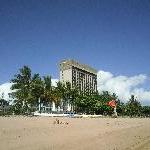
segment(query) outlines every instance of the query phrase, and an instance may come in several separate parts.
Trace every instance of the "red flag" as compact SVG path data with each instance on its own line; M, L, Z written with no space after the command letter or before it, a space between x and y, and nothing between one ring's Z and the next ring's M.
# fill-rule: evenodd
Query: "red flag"
M112 100L107 103L110 107L115 108L116 106L116 101L114 100Z

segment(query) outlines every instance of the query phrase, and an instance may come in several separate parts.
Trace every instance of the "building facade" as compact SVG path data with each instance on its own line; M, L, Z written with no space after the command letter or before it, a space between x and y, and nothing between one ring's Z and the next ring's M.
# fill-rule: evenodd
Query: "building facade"
M76 87L82 92L88 94L92 94L93 92L97 92L97 71L89 66L84 64L80 64L79 62L72 60L64 60L62 61L61 61L59 65L60 65L60 81L64 83L66 82L70 82L72 88ZM38 111L41 112L54 112L52 113L59 112L69 112L73 111L73 108L68 100L64 104L63 100L60 105L56 109L56 106L54 102L53 102L48 105L44 105L39 102L39 104Z
M85 93L91 94L92 93L97 91L97 71L93 68L87 65L78 63L77 61L71 60L64 60L60 62L60 81L64 83L66 82L70 82L72 87L72 88L76 87L81 91Z

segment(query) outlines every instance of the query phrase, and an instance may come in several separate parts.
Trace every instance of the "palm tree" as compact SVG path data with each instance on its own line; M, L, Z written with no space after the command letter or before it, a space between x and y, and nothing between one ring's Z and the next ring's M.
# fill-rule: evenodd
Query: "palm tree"
M55 87L52 86L51 76L45 76L44 75L43 80L40 78L34 78L38 80L36 81L37 80L33 80L33 83L37 83L35 85L35 94L37 95L36 99L39 100L39 106L40 108L41 103L42 103L47 106L49 105L51 108L52 102L58 103L56 101L57 98L56 97ZM40 111L42 110L39 108Z
M53 101L57 109L58 109L59 106L61 106L62 94L58 89L57 87L55 88L53 88L51 96L52 103Z
M43 101L45 104L50 106L51 107L52 106L52 102L54 102L53 95L54 91L53 93L54 90L54 87L52 85L51 76L45 76L43 77L44 81L43 79L44 84L44 88L43 99L45 101Z
M53 96L55 96L53 98L55 99L55 103L56 103L58 107L58 103L60 106L62 103L63 107L62 105L64 111L65 107L65 103L66 97L66 90L65 92L66 88L65 90L65 84L59 81L58 83L57 81L57 86L55 87Z
M80 93L79 95L79 91L77 87L75 87L71 89L70 94L70 101L71 107L71 111L75 111L76 107L76 101L80 94L83 95Z
M14 78L10 81L13 83L11 89L15 91L10 94L15 100L16 101L14 101L17 106L18 103L20 110L22 109L25 109L25 111L28 110L28 104L30 97L31 93L30 89L30 85L32 80L31 69L27 66L22 67L24 68L19 69L19 73L14 76Z
M44 76L43 79L44 77L43 83L44 81L44 97L45 101L51 102L51 97L53 88L52 85L51 76Z
M41 106L40 107L41 103L41 98L43 101L44 93L44 81L43 83L42 79L39 74L34 74L32 80L30 87L31 91L31 97L30 101L31 99L30 103L34 106L37 106L39 103L40 108ZM40 99L40 103L39 101Z

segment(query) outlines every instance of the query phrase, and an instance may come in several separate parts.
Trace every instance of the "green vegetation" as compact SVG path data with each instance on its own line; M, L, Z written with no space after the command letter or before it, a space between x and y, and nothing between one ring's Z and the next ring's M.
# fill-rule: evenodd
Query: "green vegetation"
M35 111L38 110L39 105L43 105L51 107L51 106L54 101L56 108L61 107L62 107L64 111L67 103L71 104L71 111L77 113L94 114L111 115L113 112L113 108L112 108L106 104L110 101L110 100L115 99L117 103L117 111L119 116L123 116L138 117L138 116L149 117L150 115L150 106L141 106L140 102L139 102L135 99L134 95L131 95L131 97L127 103L125 104L119 100L116 94L115 93L111 94L107 91L105 91L101 93L96 92L92 92L92 94L90 94L86 92L84 93L78 90L78 88L71 88L71 84L68 82L64 84L65 83L58 82L56 87L52 86L51 76L46 76L42 77L38 74L32 74L32 73L31 69L27 66L22 67L24 68L19 69L19 73L15 75L13 79L11 81L13 84L11 88L14 91L10 94L14 101L14 102L12 106L11 105L11 110L16 114L30 114Z
M8 102L2 98L0 98L0 116L3 115L7 115L12 113L11 108L9 105L9 102Z

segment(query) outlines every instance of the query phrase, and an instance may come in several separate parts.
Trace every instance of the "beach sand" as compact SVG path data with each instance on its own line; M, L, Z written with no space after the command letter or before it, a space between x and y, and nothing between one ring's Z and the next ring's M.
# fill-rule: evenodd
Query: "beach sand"
M56 118L46 117L23 117L0 117L0 150L150 150L150 119L146 118L58 118L61 124L53 124Z

